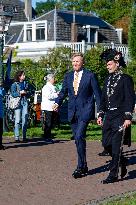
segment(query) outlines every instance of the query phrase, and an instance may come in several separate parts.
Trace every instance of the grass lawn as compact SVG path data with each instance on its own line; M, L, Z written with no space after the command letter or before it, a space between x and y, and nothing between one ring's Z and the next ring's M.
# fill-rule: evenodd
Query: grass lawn
M70 125L66 124L61 124L59 128L57 127L52 130L53 137L57 139L70 139L72 135L72 134L71 130ZM87 140L101 140L101 127L97 125L94 123L89 123L87 131ZM38 137L42 137L43 133L42 129L39 123L38 127L36 127L28 128L27 132L27 136L30 138ZM136 142L136 124L134 125L132 125L132 142ZM9 136L13 137L14 136L13 132L4 132L3 136Z
M117 197L119 198L115 197L117 198L106 202L99 203L101 204L99 205L136 205L136 193L134 192L135 193L130 193L123 195L121 196L123 197Z

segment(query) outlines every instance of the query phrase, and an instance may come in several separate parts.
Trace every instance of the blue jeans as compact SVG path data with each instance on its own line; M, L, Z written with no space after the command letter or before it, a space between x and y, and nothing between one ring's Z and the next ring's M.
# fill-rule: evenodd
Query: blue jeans
M26 100L22 99L21 100L21 104L19 108L15 109L15 113L14 111L15 117L15 125L14 130L15 140L18 140L19 138L19 133L20 123L22 120L22 138L25 139L26 139L27 124L28 114L28 102Z

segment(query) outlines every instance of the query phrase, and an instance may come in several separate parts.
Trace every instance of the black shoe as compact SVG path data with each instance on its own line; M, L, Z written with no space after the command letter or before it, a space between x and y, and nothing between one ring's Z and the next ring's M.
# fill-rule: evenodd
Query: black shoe
M89 173L88 172L88 167L86 165L86 167L82 169L82 172L85 174Z
M104 151L98 154L100 156L109 156L109 154L106 150L102 150Z
M118 177L109 176L104 180L102 182L103 184L107 184L117 182L118 181Z
M5 150L7 148L5 146L1 145L0 146L0 150Z
M74 140L74 136L73 137L72 135L71 140Z
M22 142L18 139L14 141L17 143L19 143Z
M81 178L87 175L88 171L88 167L84 167L86 168L78 169L78 168L74 171L72 175L75 179L80 178Z
M23 139L22 141L23 143L27 143L28 141L28 139Z
M48 138L49 139L44 139L46 143L50 144L54 144L54 141L53 140Z

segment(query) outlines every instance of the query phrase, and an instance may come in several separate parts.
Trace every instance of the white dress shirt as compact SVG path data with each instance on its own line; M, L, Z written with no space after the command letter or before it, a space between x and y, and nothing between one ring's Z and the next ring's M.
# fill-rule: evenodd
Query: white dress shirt
M42 99L41 106L41 110L53 111L53 110L52 108L55 102L55 100L58 96L58 95L55 89L55 86L53 85L49 82L45 83L47 84L42 88Z

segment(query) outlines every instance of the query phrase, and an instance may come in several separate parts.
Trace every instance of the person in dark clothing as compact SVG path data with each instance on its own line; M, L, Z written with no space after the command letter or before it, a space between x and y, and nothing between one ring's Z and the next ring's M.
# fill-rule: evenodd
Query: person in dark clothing
M118 180L119 164L121 167L121 178L123 178L127 173L126 163L127 161L122 152L123 139L130 147L130 134L131 134L130 130L132 115L134 108L134 84L132 78L128 75L123 73L122 68L126 66L121 52L119 52L113 49L107 49L101 56L106 62L107 67L109 74L105 81L104 86L102 92L99 115L98 116L97 123L102 126L102 143L104 148L110 155L112 157L110 169L110 172L107 178L103 180L103 184L112 183ZM124 139L124 130L126 134Z
M3 87L1 85L0 88L0 150L4 150L5 148L5 147L2 143L3 128L3 120L4 114L3 99L4 94L5 96L5 91Z

